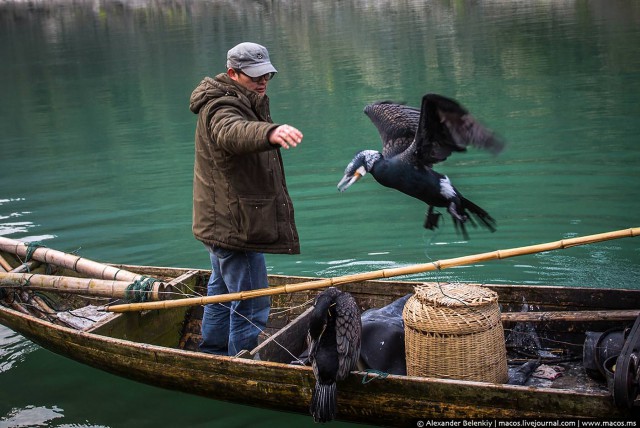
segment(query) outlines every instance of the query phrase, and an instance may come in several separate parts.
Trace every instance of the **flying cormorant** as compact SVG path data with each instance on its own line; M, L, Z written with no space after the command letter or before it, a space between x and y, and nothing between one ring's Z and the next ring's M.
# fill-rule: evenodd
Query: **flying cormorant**
M336 382L345 379L351 370L355 369L360 355L361 325L361 311L351 294L341 291L334 287L330 287L317 296L314 304L314 308L310 316L309 329L307 339L309 347L309 360L312 365L316 381L310 405L310 412L316 422L327 422L336 418Z
M393 188L424 202L429 206L423 227L432 230L437 227L441 214L434 212L434 207L446 207L453 219L454 226L462 231L464 238L468 239L465 222L471 219L470 213L475 215L483 225L493 232L495 228L495 220L483 209L463 196L452 184L448 177L433 170L432 165L444 161L453 151L464 152L469 145L498 153L505 145L495 134L481 125L456 101L437 94L425 94L422 99L421 110L388 101L374 103L366 106L364 112L378 129L383 143L383 151L366 150L358 152L346 168L344 175L337 186L341 192L345 190L368 172L383 186Z

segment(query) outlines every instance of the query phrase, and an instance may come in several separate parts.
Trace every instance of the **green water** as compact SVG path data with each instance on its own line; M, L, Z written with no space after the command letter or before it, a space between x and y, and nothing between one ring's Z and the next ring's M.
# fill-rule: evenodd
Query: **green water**
M226 49L241 41L256 41L268 46L279 73L269 86L273 120L299 127L306 136L300 147L283 153L302 246L302 255L267 257L270 273L333 276L390 268L640 226L640 148L640 4L636 1L363 1L96 1L0 1L0 236L40 240L51 247L101 261L206 268L208 256L191 234L191 189L195 116L188 109L189 94L202 77L223 71ZM0 427L38 425L55 427L262 426L266 423L313 426L312 418L217 402L151 388L88 368L51 354L0 326ZM458 99L478 118L509 141L506 150L497 157L476 150L454 155L434 169L448 175L457 188L497 219L498 232L471 228L468 242L456 233L447 214L436 232L423 230L424 204L381 186L369 175L341 195L335 187L355 151L381 148L378 134L361 109L371 101L390 99L418 106L423 93L434 92ZM640 242L630 238L412 276L420 279L637 288L640 274Z

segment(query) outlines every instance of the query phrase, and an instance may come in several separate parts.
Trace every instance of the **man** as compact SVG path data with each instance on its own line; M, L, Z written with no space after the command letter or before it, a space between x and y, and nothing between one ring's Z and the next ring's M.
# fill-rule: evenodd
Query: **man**
M286 185L280 148L296 147L302 140L303 134L292 126L274 124L270 115L269 100L266 94L268 83L278 73L270 61L268 50L259 44L244 42L230 49L227 55L227 71L212 78L206 76L190 95L190 110L198 116L195 137L195 151L193 205L193 233L196 238L204 243L210 254L212 273L208 286L208 295L218 295L268 287L264 253L296 254L300 252L293 207ZM269 296L246 300L205 306L202 325L202 341L199 348L205 352L223 355L235 355L241 351L255 348L259 334L265 327L270 308Z

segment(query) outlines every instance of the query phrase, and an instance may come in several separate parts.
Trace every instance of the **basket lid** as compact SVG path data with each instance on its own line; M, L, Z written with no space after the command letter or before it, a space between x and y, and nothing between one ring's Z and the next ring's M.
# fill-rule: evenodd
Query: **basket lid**
M497 293L482 286L458 283L450 283L446 284L422 284L415 287L415 293L406 303L403 312L405 327L427 334L470 334L489 330L501 325Z
M498 297L496 292L485 287L479 285L460 283L447 283L445 284L423 284L415 286L415 295L423 304L427 303L433 306L459 307L480 306L497 302Z

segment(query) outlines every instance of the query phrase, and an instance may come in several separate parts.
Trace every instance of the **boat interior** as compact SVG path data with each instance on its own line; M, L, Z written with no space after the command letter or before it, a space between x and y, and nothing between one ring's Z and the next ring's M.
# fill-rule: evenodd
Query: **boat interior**
M502 317L510 384L534 387L555 388L590 393L609 393L612 389L615 357L619 356L634 327L640 322L627 314L629 309L637 309L640 291L629 294L624 290L590 291L560 287L536 287L484 284L497 293ZM0 288L0 304L55 324L113 338L198 352L203 305L120 313L105 312L103 307L126 302L108 297L90 297L80 294L30 289L28 285L20 288ZM305 365L306 339L309 315L318 289L274 295L268 326L255 349L243 351L238 357L288 364ZM165 299L206 294L208 272L200 270L183 270L176 276L176 269L120 265L111 265L162 280ZM382 308L412 293L416 284L412 282L362 281L342 285L341 289L352 294L363 312ZM80 276L77 272L47 264L37 263L28 268L30 273L53 275ZM392 372L387 372L389 366L373 367L362 361L358 368L364 372L381 374L406 375L396 365ZM601 311L626 312L624 317L579 317L581 311ZM271 287L310 280L305 278L272 275ZM637 388L638 364L637 360L627 380L637 383L629 387L631 399L637 405ZM26 265L20 257L7 253L0 253L12 271ZM386 359L402 360L405 354L403 335L400 331L394 355ZM563 317L535 316L554 311L562 311ZM380 340L377 336L369 334L363 340ZM388 327L372 331L389 333Z

